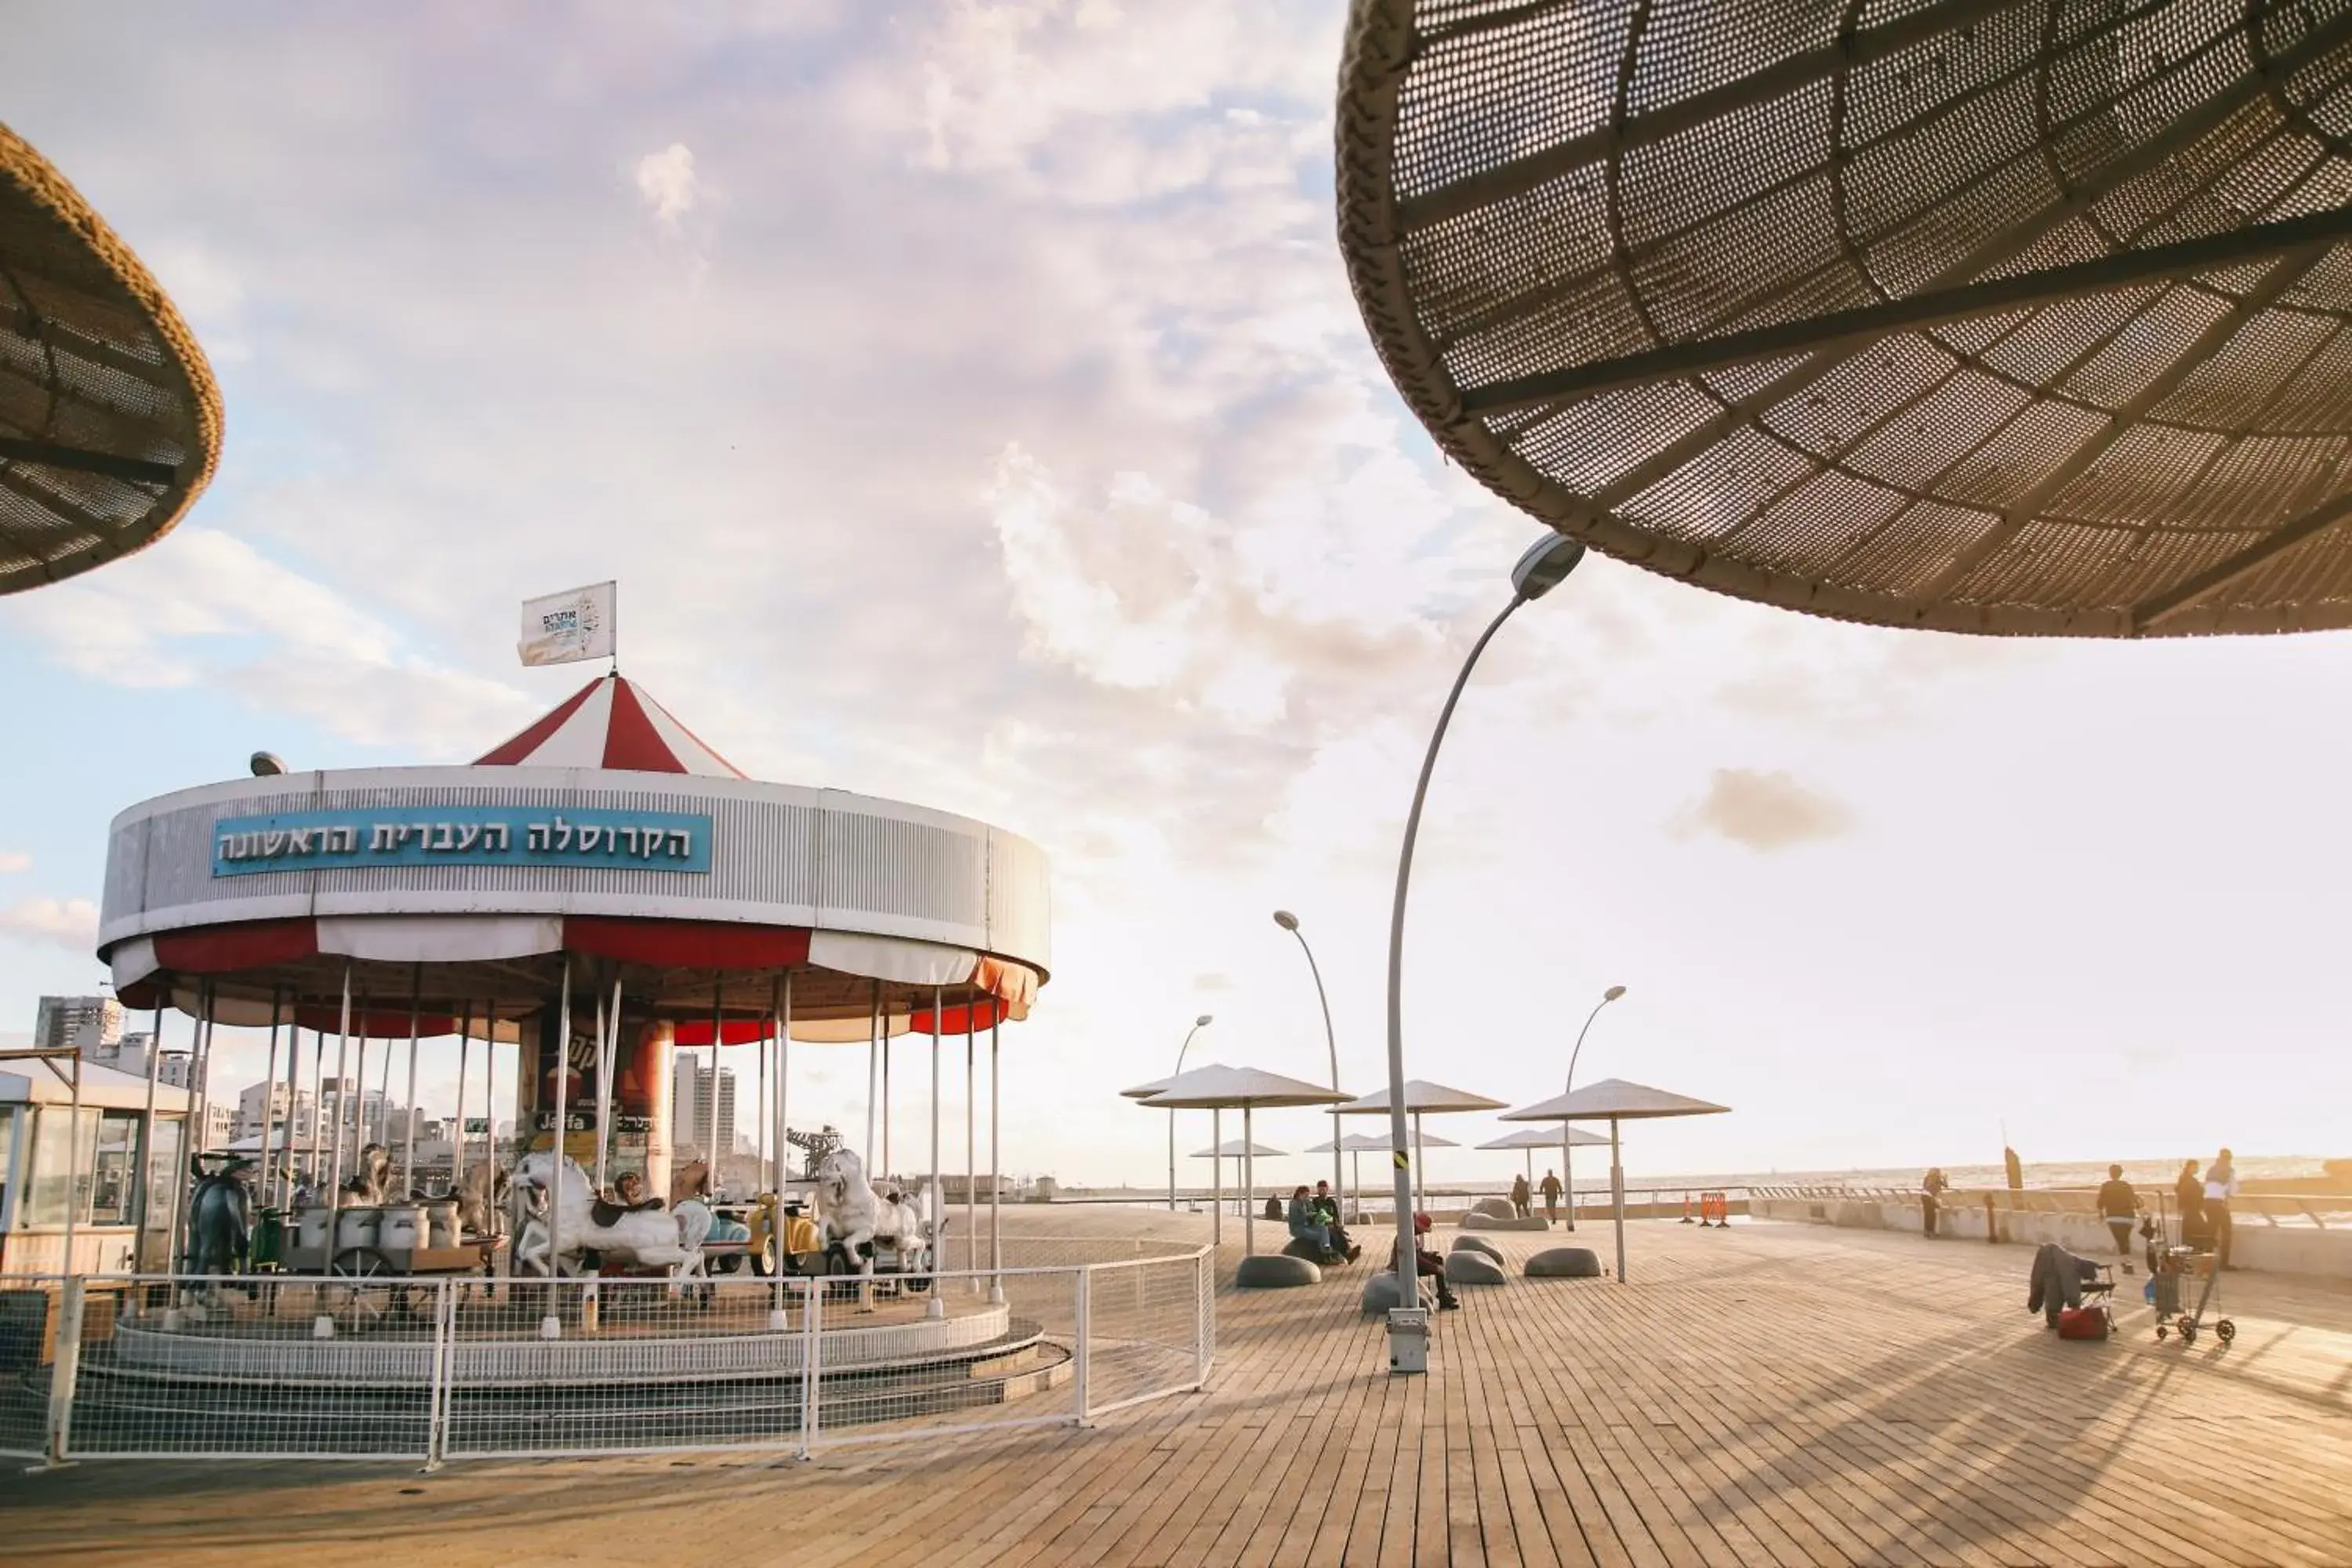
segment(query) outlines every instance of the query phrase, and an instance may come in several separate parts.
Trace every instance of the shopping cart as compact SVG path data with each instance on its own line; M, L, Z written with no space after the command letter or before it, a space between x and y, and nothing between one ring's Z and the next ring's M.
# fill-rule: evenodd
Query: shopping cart
M2157 1258L2157 1268L2150 1278L2152 1300L2157 1313L2156 1336L2160 1342L2175 1331L2184 1346L2194 1344L2208 1313L2221 1307L2221 1271L2210 1250L2183 1245L2167 1247ZM2236 1331L2234 1322L2225 1315L2214 1320L2211 1331L2223 1344L2232 1342ZM2183 1312L2181 1306L2186 1280L2199 1280L2195 1309Z

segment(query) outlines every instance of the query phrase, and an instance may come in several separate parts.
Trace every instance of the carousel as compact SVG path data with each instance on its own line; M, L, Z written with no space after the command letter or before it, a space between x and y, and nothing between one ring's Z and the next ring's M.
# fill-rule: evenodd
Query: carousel
M253 775L134 805L111 824L99 948L125 1006L193 1016L200 1085L217 1026L267 1029L269 1091L298 1113L249 1160L218 1161L178 1203L173 1230L184 1276L163 1306L117 1328L110 1363L122 1374L197 1383L363 1385L436 1352L422 1302L454 1316L454 1384L530 1388L638 1383L678 1358L660 1329L689 1309L697 1376L774 1378L804 1339L794 1271L839 1273L853 1305L826 1325L828 1373L1003 1360L1038 1341L1006 1302L996 1188L979 1205L980 1169L995 1175L1001 1025L1025 1017L1049 972L1047 863L1034 844L981 822L899 802L748 779L631 680L605 675L470 764L291 773L257 756ZM893 1037L929 1042L929 1139L906 1179L868 1180L864 1161L889 1123L887 1093L867 1095L865 1145L790 1126L793 1047L866 1045L869 1090L887 1079ZM722 1068L738 1060L761 1131L751 1247L771 1278L715 1292L707 1277L729 1244L713 1186ZM414 1108L419 1060L439 1051L459 1084L447 1175L420 1180L415 1114L368 1133L369 1087L403 1061ZM960 1042L965 1067L961 1214L943 1201L940 1078ZM493 1062L510 1060L514 1139L500 1142ZM686 1126L671 1086L697 1082L707 1124ZM974 1122L982 1060L989 1070L985 1161ZM620 1307L632 1294L663 1305L634 1319Z

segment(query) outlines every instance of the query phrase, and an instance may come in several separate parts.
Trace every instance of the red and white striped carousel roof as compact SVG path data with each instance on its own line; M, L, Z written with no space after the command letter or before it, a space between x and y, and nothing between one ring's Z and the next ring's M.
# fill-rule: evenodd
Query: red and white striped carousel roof
M747 776L701 742L645 690L614 673L598 679L528 727L475 761L477 765L590 768L741 778Z

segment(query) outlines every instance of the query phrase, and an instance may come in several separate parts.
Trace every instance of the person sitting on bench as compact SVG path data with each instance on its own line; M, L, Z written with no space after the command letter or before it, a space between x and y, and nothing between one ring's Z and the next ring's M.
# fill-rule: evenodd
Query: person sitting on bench
M1444 1260L1441 1256L1420 1246L1420 1240L1431 1228L1433 1222L1427 1212L1415 1214L1413 1222L1418 1277L1433 1278L1440 1310L1458 1310L1460 1304L1444 1275ZM1397 1248L1392 1245L1388 1268L1391 1274L1398 1272Z
M1307 1242L1316 1249L1315 1262L1326 1264L1339 1262L1342 1255L1334 1245L1309 1197L1309 1188L1303 1184L1296 1187L1288 1205L1286 1218L1291 1237L1296 1240Z
M1341 1222L1339 1203L1332 1194L1328 1182L1318 1181L1316 1184L1311 1205L1319 1221L1328 1232L1334 1249L1345 1255L1348 1261L1353 1263L1360 1255L1360 1245L1352 1242Z

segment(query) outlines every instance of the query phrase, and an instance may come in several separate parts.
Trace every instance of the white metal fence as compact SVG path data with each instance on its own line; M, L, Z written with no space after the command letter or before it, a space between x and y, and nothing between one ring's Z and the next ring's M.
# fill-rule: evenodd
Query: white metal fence
M1214 1354L1212 1254L1139 1242L1005 1237L1006 1268L917 1278L667 1280L161 1276L0 1277L0 1452L54 1460L132 1458L446 1459L725 1448L792 1452L1033 1425L1077 1424L1126 1405L1204 1386Z

